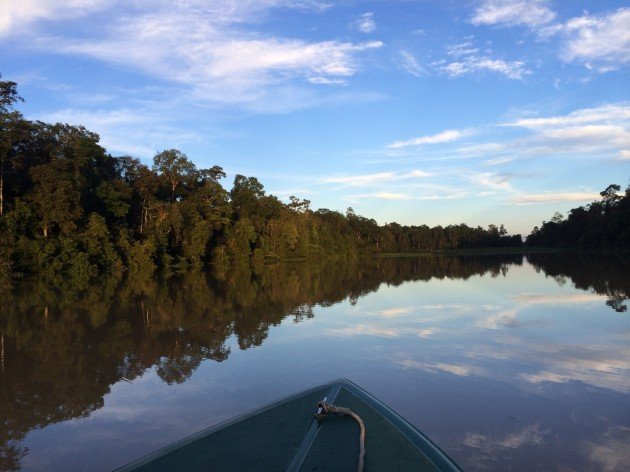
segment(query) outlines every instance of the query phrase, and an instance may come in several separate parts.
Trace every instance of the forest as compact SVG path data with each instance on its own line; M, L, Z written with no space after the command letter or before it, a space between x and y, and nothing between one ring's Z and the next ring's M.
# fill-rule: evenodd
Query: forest
M523 244L521 235L509 235L503 225L490 225L487 229L460 224L445 226L403 226L396 223L382 225L349 209L344 213L327 209L311 210L309 201L292 196L288 204L266 192L262 183L255 177L236 175L229 191L221 181L227 176L221 167L199 168L180 150L169 149L156 153L151 167L130 156L112 156L99 143L99 136L81 126L26 120L15 107L21 100L15 81L0 81L0 283L18 275L35 274L82 282L106 273L152 274L158 269L259 264L274 260L353 257L364 254L428 252L474 248L517 247ZM630 190L623 197L616 194L620 187L612 185L603 193L603 201L572 211L566 222L559 215L535 230L527 239L528 245L597 248L630 247Z
M630 184L624 194L620 194L621 187L613 183L600 193L601 201L595 201L588 205L572 209L566 218L558 212L547 222L543 222L541 228L535 227L532 232L526 239L526 244L532 246L563 248L590 249L630 249Z
M0 272L6 274L44 274L80 280L110 272L152 273L159 268L256 263L293 258L345 257L369 253L414 252L478 247L517 246L523 244L520 235L508 236L504 227L471 228L463 224L444 227L404 226L394 223L382 226L348 208L345 214L327 209L311 210L309 201L291 197L288 204L267 193L258 178L236 175L230 191L225 189L221 181L226 175L221 167L199 169L178 149L169 149L155 154L151 168L130 156L113 157L99 143L99 136L81 126L26 120L14 106L21 101L15 82L1 81L0 212Z

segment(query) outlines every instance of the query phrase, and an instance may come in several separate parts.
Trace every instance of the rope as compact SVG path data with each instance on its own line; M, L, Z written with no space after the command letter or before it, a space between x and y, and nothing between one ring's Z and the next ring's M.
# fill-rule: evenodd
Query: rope
M319 422L326 418L328 414L334 414L351 417L359 424L360 430L360 436L359 440L360 446L359 458L357 471L362 472L364 467L365 449L365 426L363 420L358 415L348 408L338 406L327 403L323 400L317 404L318 410L316 417Z

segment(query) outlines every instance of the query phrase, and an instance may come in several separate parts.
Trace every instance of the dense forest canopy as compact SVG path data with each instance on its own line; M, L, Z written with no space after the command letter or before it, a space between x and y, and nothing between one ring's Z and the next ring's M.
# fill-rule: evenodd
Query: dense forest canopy
M201 267L210 264L225 266L232 263L252 263L291 258L349 257L357 254L435 251L468 248L521 246L521 235L509 235L503 225L472 228L464 224L445 226L402 226L396 223L381 225L348 209L345 214L327 209L311 210L309 201L291 197L288 204L265 192L263 184L255 177L236 175L231 190L226 190L221 181L226 175L221 167L197 168L181 150L169 149L155 154L151 167L130 156L113 157L99 143L99 136L81 126L26 120L15 107L21 100L15 82L0 81L0 275L37 273L86 281L98 274L123 270L151 275L156 269L181 265ZM528 236L528 243L536 245L581 245L589 247L630 247L628 204L630 197L628 191L624 197L608 192L602 202L574 211L566 222L552 221ZM594 228L586 239L573 234L587 227ZM567 229L561 238L553 225ZM606 231L615 231L615 237L602 236Z
M583 207L579 207L571 210L566 219L560 213L556 213L549 222L544 222L540 228L535 227L532 232L526 239L527 245L553 247L595 249L606 249L617 248L630 249L630 184L624 194L620 194L621 186L613 184L600 193L602 199Z

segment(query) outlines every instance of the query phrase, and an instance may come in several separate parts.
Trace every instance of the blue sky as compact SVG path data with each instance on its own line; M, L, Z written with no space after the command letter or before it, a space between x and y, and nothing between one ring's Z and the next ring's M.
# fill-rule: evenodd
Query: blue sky
M0 4L0 70L4 79L16 81L26 102L20 108L28 118L81 124L100 134L102 144L114 155L130 154L149 164L156 151L177 147L199 167L222 166L228 173L227 188L236 173L259 177L266 190L287 201L289 194L312 200L312 207L344 211L348 207L381 223L444 225L463 223L473 225L504 224L510 232L526 234L557 211L564 212L598 198L598 193L613 182L627 187L630 176L630 12L624 1L479 0L321 1L315 0L2 0Z

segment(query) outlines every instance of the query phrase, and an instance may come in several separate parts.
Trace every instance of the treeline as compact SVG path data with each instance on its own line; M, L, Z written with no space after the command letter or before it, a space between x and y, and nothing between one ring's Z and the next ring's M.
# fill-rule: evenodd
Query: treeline
M630 249L630 184L624 194L620 194L621 186L613 184L608 186L604 191L600 192L601 200L570 210L566 220L560 213L556 213L551 221L543 222L541 228L535 227L532 232L526 239L526 245L531 246L590 249Z
M268 259L342 257L364 253L428 251L478 247L514 246L522 244L520 235L508 236L504 227L471 228L463 224L444 227L402 226L395 223L379 226L375 221L356 214L350 208L345 214L327 209L311 210L309 201L291 197L288 205L266 191L257 178L237 175L229 192L220 184L225 174L220 166L198 169L180 150L170 149L155 154L152 168L129 156L113 157L99 143L99 136L83 127L26 120L14 107L20 100L15 82L0 81L0 274L40 273L86 280L99 273L129 270L145 274L178 265L203 266L210 264L259 263Z

